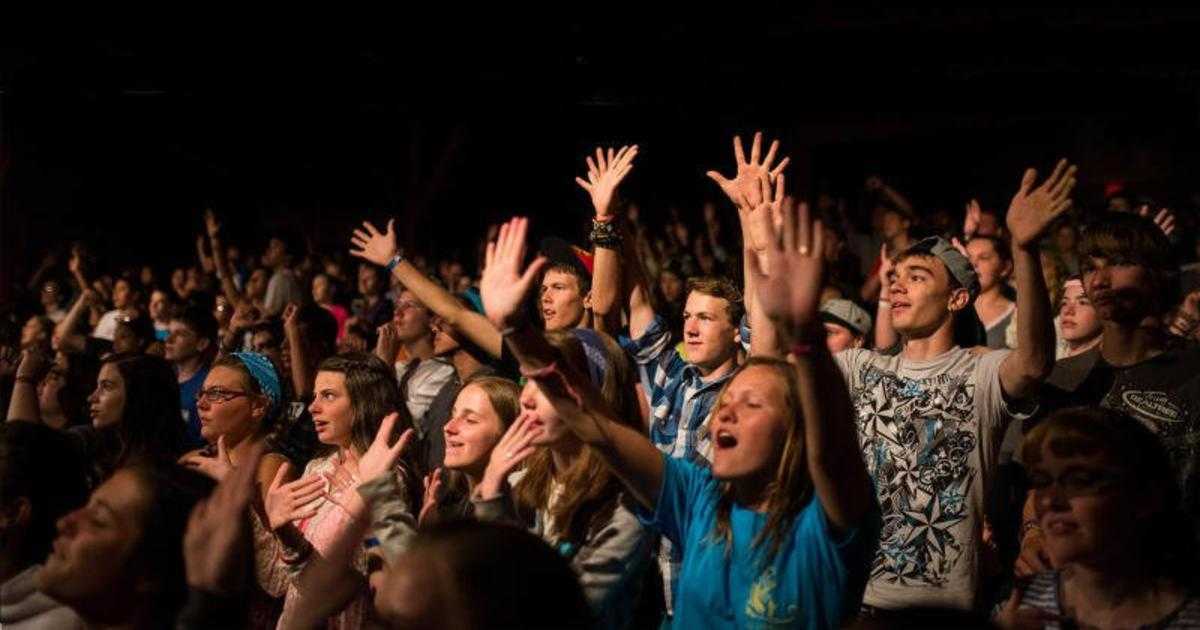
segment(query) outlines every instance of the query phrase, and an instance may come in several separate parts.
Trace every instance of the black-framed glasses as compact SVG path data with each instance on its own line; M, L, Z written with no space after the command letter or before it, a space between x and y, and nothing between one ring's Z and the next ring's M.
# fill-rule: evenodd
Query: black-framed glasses
M227 402L235 398L252 395L250 392L242 391L229 390L221 388L209 388L200 390L196 393L196 403L205 402L209 404L214 404Z
M1117 471L1100 469L1068 469L1055 477L1045 472L1035 471L1030 475L1029 481L1031 489L1035 491L1045 491L1056 484L1068 498L1099 495L1111 490L1120 480L1123 476Z

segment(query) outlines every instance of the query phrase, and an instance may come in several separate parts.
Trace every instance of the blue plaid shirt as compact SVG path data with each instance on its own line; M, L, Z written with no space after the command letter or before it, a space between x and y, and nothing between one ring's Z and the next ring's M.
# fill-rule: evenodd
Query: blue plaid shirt
M711 466L711 444L706 428L710 412L722 387L732 375L731 371L710 380L703 379L697 367L687 362L674 347L666 321L657 314L653 321L638 339L622 339L621 343L638 364L640 379L649 399L651 414L649 437L659 450L673 458L686 460L707 467ZM664 581L664 592L667 610L671 611L682 559L681 554L663 537L659 553L659 563Z

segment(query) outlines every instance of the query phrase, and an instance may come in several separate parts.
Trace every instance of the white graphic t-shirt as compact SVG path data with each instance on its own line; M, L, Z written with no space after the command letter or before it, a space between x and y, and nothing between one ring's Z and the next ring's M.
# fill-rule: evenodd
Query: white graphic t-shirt
M882 510L882 532L864 599L866 605L887 609L922 606L975 609L980 576L980 551L985 497L997 467L999 446L1008 422L1018 413L1004 401L998 369L1009 350L976 353L956 347L932 359L918 361L856 349L846 350L835 357L847 380L856 415L860 445Z

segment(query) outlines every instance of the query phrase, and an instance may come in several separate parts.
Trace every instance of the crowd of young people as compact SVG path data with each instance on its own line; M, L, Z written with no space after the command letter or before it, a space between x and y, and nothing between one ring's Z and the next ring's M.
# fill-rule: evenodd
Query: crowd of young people
M125 269L96 259L86 242L65 244L29 277L25 298L8 307L0 352L0 457L3 602L0 623L12 628L115 628L872 627L1199 627L1197 543L1200 491L1200 297L1181 237L1196 237L1195 215L1156 208L1120 191L1103 201L1076 199L1077 167L1061 159L1043 179L1033 168L1016 177L1008 207L989 209L970 199L959 230L875 176L866 179L864 207L790 188L781 147L756 133L748 148L735 136L733 174L709 171L717 200L704 206L699 234L678 211L658 218L618 192L640 156L638 146L595 149L576 181L594 211L587 246L552 237L530 245L530 219L520 216L487 231L480 261L439 260L433 268L398 244L393 223L348 225L346 251L308 251L289 235L272 235L256 260L226 240L217 212L205 211L195 265L167 271L149 260Z

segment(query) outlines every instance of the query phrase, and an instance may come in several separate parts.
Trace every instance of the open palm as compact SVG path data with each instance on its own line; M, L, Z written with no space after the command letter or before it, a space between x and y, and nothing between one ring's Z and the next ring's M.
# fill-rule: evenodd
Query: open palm
M1026 170L1019 189L1013 198L1009 208L1006 221L1014 244L1021 247L1027 247L1036 243L1045 233L1054 220L1071 207L1070 195L1076 183L1075 175L1077 168L1062 158L1048 179L1035 189L1037 171L1031 168Z
M767 223L760 227L770 235L770 245L761 253L766 263L766 271L756 255L750 258L750 271L755 277L758 301L765 315L794 334L815 320L820 296L824 262L822 254L824 244L823 227L820 221L812 222L807 204L801 202L798 211L785 202L782 212L782 226L778 229L769 218L769 199L756 212L755 220ZM764 185L763 196L769 198L769 185Z
M394 220L389 220L386 232L381 232L370 222L364 221L361 228L354 231L351 241L356 248L351 250L352 255L366 260L377 265L384 266L393 258L397 251L394 229Z
M791 159L785 156L778 164L773 164L779 147L778 139L772 142L765 156L761 156L762 132L756 132L752 143L750 159L746 159L742 142L740 136L734 136L733 145L737 170L733 179L726 178L716 171L707 171L707 176L718 184L732 202L740 206L745 198L753 206L757 206L762 199L758 179L766 175L772 183L782 172Z
M612 205L616 189L632 168L632 162L638 151L638 146L623 146L614 153L613 149L609 148L606 155L604 149L596 148L595 162L590 155L585 159L588 166L587 180L576 176L575 181L590 195L597 218L607 218L613 215Z
M480 292L486 315L493 324L502 329L512 326L520 317L521 304L547 260L540 256L522 271L523 261L525 254L528 219L518 216L501 227L496 241L488 243L485 254L485 264L480 283Z

